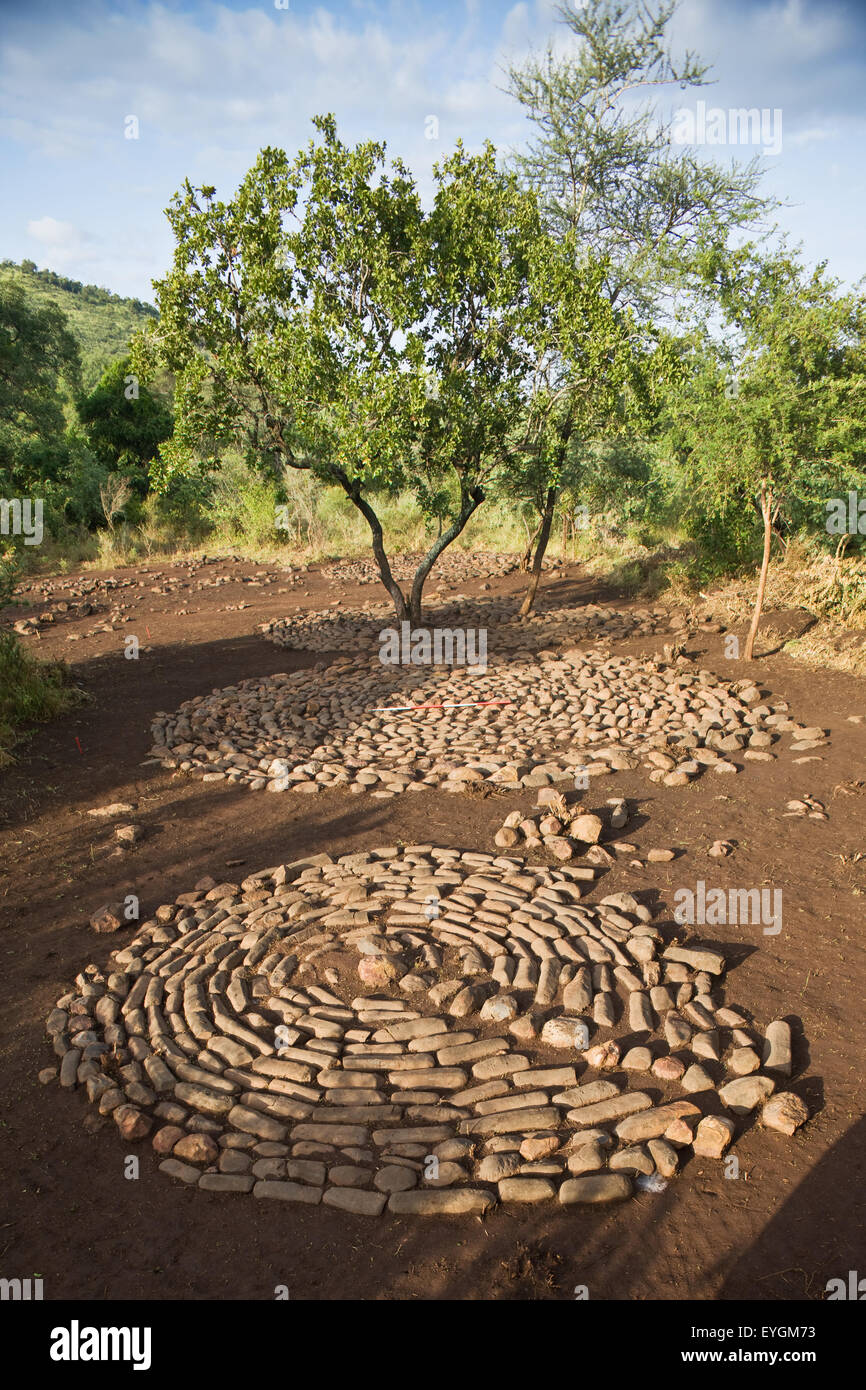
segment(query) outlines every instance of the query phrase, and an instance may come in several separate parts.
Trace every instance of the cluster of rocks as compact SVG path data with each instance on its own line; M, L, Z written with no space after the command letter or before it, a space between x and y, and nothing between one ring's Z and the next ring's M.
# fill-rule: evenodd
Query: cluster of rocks
M358 1214L483 1212L496 1202L606 1203L673 1177L691 1153L718 1158L759 1109L763 1124L790 1135L809 1115L799 1096L776 1087L792 1070L790 1028L777 1019L761 1033L744 1012L722 1001L723 954L698 944L666 941L645 907L629 894L614 894L592 907L581 902L582 879L575 869L530 866L518 858L426 846L383 846L333 860L323 854L252 874L241 883L204 882L156 910L105 974L89 964L46 1020L64 1087L83 1086L102 1117L111 1117L126 1143L150 1140L166 1175L206 1190L335 1207Z
M451 546L437 560L434 572L435 581L462 582L469 579L501 577L518 569L518 557L508 554L479 551L464 551ZM322 575L333 583L343 585L353 584L360 586L382 583L377 565L370 559L360 557L352 559L343 559L322 567ZM397 556L389 561L393 577L400 583L413 578L424 556L419 552Z
M487 644L498 656L522 650L536 650L568 641L610 642L649 637L671 630L670 616L662 609L619 610L588 604L576 608L559 606L543 601L526 618L519 615L521 595L476 600L452 594L447 602L425 605L423 625L427 629L475 631L491 629ZM397 625L392 603L371 602L360 609L313 610L259 624L259 630L275 644L298 650L360 652L375 660L380 650L380 633Z
M519 809L509 812L494 837L495 846L504 849L518 847L530 849L547 849L559 860L565 862L585 852L590 863L605 865L614 862L610 854L599 845L605 826L601 817L587 811L582 803L570 803L566 794L544 787L538 791L539 809L528 812ZM609 798L608 827L618 830L627 824L629 817L628 805L623 798ZM591 882L594 874L588 876Z
M75 620L108 610L105 620L87 631L67 634L67 640L76 641L112 631L132 620L131 613L135 600L147 593L162 596L174 596L184 592L196 592L231 584L242 584L252 589L280 583L289 588L301 582L305 576L300 568L280 570L260 570L251 575L228 574L222 573L195 578L199 570L214 561L202 560L181 562L172 570L139 571L141 578L91 577L51 578L32 582L19 586L19 600L48 605L43 611L16 619L12 624L14 631L23 636L33 636L60 620ZM239 603L236 608L249 607ZM124 591L135 590L134 595Z
M240 782L257 789L314 793L336 785L383 798L432 786L456 792L484 783L508 789L574 784L577 768L592 776L645 766L651 779L674 787L686 785L704 773L737 774L742 760L768 760L782 733L802 733L783 702L763 703L758 688L746 680L724 685L710 670L684 672L647 658L610 658L599 652L569 649L558 655L528 653L480 668L383 666L346 658L290 673L251 679L187 701L175 713L157 713L152 728L154 744L150 755L169 768L204 771L206 780ZM438 708L472 701L472 708ZM509 701L479 708L480 701Z
M812 796L807 795L800 799L789 800L786 804L786 810L783 814L787 817L805 817L825 821L829 819L824 804Z

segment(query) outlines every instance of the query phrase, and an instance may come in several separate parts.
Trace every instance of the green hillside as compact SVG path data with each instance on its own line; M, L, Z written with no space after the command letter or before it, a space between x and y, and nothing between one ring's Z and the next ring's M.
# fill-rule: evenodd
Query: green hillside
M21 285L36 307L42 307L49 302L57 305L67 316L70 329L78 341L81 349L84 389L92 390L105 367L125 354L130 338L150 318L158 317L153 306L137 299L123 298L95 285L85 285L51 271L37 269L34 262L26 260L20 264L4 259L0 264L0 276L8 277Z

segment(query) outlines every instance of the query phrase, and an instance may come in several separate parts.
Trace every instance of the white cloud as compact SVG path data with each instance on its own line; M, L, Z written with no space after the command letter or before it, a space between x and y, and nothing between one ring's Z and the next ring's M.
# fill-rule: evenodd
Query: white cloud
M29 221L27 225L30 236L53 250L68 250L79 245L81 241L80 235L76 228L70 223L57 220L49 216L45 216L39 219Z

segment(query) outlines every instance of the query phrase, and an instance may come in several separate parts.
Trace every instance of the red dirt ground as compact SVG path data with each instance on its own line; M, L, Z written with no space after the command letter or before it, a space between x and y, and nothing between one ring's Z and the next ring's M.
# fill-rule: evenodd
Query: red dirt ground
M532 794L481 799L438 793L379 802L330 790L314 798L259 793L145 765L153 712L245 677L286 670L321 658L276 648L259 637L255 624L294 610L382 597L374 586L338 588L315 571L289 581L273 566L221 561L198 570L198 576L229 576L223 587L154 595L154 572L189 579L189 570L156 564L115 574L138 581L115 596L132 605L133 620L114 631L67 644L66 632L88 632L103 616L63 619L26 643L41 656L69 659L91 702L38 731L0 778L0 930L2 1019L0 1268L6 1277L43 1277L46 1299L269 1299L285 1283L292 1299L572 1299L576 1285L587 1285L591 1299L822 1299L827 1281L866 1267L863 1233L866 1129L862 1115L863 894L866 889L863 786L866 726L845 722L866 709L863 682L838 673L807 671L780 654L762 658L750 672L801 721L831 729L820 761L797 766L789 753L725 779L705 777L685 790L657 787L636 772L593 781L590 805L616 792L637 800L643 823L623 833L645 851L654 845L682 848L686 855L639 872L618 863L603 880L604 890L656 888L670 915L674 888L696 882L783 888L784 928L777 937L739 926L713 929L740 962L728 977L729 997L764 1021L785 1016L796 1026L795 1088L814 1113L794 1138L754 1128L737 1145L740 1179L725 1180L722 1164L694 1158L661 1195L643 1194L613 1209L499 1209L489 1219L367 1220L323 1208L297 1209L177 1187L157 1171L155 1157L142 1145L139 1181L123 1178L123 1148L110 1121L97 1133L84 1095L38 1084L37 1072L54 1061L42 1022L59 994L89 960L102 967L120 938L94 935L87 920L96 907L135 891L144 917L209 873L222 882L241 860L245 872L324 849L335 854L401 839L488 850L505 811L532 804ZM85 813L110 801L130 801L146 836L135 849L117 852L110 827ZM568 601L621 603L571 567L546 586ZM742 664L724 659L722 637L700 635L687 651L729 681L747 674ZM829 821L782 818L786 801L808 792L825 803ZM706 857L714 838L735 839L737 852L723 862ZM122 639L132 632L143 642L139 661L124 660ZM496 592L515 592L525 580L515 574L491 583ZM616 651L660 650L661 639L615 646ZM260 589L240 581L264 571L278 577ZM480 581L466 581L461 591L479 595Z

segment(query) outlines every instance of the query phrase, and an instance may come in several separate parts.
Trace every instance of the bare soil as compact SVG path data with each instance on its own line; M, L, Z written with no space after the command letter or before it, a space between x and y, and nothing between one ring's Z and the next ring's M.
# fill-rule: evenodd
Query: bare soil
M864 949L866 725L846 721L866 711L865 682L843 674L806 671L780 654L763 656L750 668L724 657L723 636L699 634L686 652L728 681L755 674L762 689L789 701L794 718L832 731L818 761L797 765L789 753L728 778L705 777L685 789L658 788L636 772L593 781L592 805L615 793L637 801L640 827L623 833L642 848L674 847L684 854L640 872L620 862L603 879L603 892L653 887L671 914L674 890L703 878L709 885L783 888L784 926L779 936L763 936L759 927L713 928L715 939L736 950L730 995L764 1020L785 1016L797 1035L794 1088L808 1101L813 1118L793 1139L755 1127L737 1144L741 1175L726 1180L722 1164L694 1158L661 1195L641 1195L612 1209L500 1209L487 1219L361 1219L326 1208L297 1209L177 1187L157 1171L156 1158L142 1145L139 1180L124 1178L124 1149L111 1122L100 1123L81 1093L38 1084L37 1071L53 1062L42 1021L60 993L89 960L102 967L124 936L95 936L87 921L98 906L136 892L145 917L208 874L219 880L321 850L337 854L402 839L490 851L505 811L532 804L531 794L467 798L436 792L382 802L329 790L314 798L255 793L146 765L152 714L239 679L311 665L322 657L278 648L260 638L255 625L301 607L351 606L381 595L370 586L338 586L315 570L288 579L275 567L223 561L200 567L195 576L229 579L217 587L166 589L163 575L190 582L189 569L156 564L112 574L135 582L119 591L132 622L70 643L67 634L90 632L104 615L62 615L27 644L45 658L65 657L90 698L85 706L37 731L0 778L0 1093L4 1099L0 1124L0 1272L7 1277L43 1277L46 1299L270 1299L283 1283L293 1299L569 1299L585 1284L592 1300L821 1300L828 1280L866 1269L866 1123L862 1117ZM132 803L145 836L133 850L118 849L111 826L86 814L111 800ZM628 606L571 566L545 587L562 600ZM785 802L807 793L826 804L829 821L784 818ZM735 840L735 854L724 861L707 858L716 838ZM525 577L515 574L491 582L497 594L521 589ZM142 643L138 661L124 658L124 638L133 632ZM661 651L658 641L620 644L613 651ZM481 595L483 581L466 581L460 591ZM262 587L242 580L271 574Z

